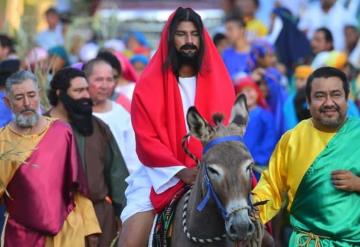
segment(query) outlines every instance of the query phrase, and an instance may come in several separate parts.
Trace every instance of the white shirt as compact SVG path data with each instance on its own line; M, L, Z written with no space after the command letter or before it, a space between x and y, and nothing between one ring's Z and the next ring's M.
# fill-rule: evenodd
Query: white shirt
M154 168L146 167L147 172L150 178L152 184L156 193L161 193L172 187L178 183L179 179L175 176L178 172L187 167L183 166L171 166L167 167L159 168ZM186 123L186 115L189 108L195 104L196 86L196 77L195 76L191 77L179 77L179 88L181 96L184 115L185 124L188 132L188 127Z
M129 83L124 85L118 86L115 88L115 92L117 93L121 93L125 95L131 102L132 98L136 83L131 82Z
M323 12L323 11L319 2L309 5L309 7L300 20L299 25L299 30L307 30L307 35L310 40L313 37L315 30L321 27L325 27L329 29L333 35L334 41L334 46L335 50L343 51L345 47L344 32L344 28L346 24L353 23L353 20L356 19L351 12L346 10L338 0L333 6L327 13Z
M131 123L131 119L130 115L123 107L116 103L112 101L112 108L109 112L101 113L93 112L93 116L94 115L104 121L109 127L116 141L124 159L127 167L130 174L142 166L142 165L138 158L136 151L135 134Z
M38 34L36 37L36 43L40 46L47 50L53 47L58 46L63 46L64 44L64 38L62 32L62 25L58 24L55 28L56 29L52 30L48 29L39 33Z

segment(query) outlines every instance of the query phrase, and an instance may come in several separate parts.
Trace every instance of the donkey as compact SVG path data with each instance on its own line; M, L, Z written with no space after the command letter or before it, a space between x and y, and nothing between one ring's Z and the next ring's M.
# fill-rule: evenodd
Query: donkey
M261 241L263 234L263 228L258 219L251 218L249 214L253 209L250 201L252 170L253 160L242 139L248 119L245 95L239 95L232 109L229 125L224 127L221 116L213 116L216 127L211 127L200 115L195 107L191 107L186 115L190 133L201 141L204 147L204 152L196 181L193 187L180 199L175 213L171 245L176 247L208 246L212 247L229 246L261 246Z

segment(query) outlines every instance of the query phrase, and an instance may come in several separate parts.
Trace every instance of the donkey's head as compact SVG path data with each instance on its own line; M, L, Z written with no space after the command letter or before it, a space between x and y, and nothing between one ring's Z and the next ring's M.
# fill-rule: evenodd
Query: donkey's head
M250 207L248 198L251 191L251 179L252 175L251 170L253 160L249 152L242 141L242 137L244 133L248 119L248 112L244 95L239 95L232 109L231 117L228 126L224 126L222 119L218 114L213 117L216 124L214 127L210 126L207 121L202 118L195 107L190 108L187 114L187 121L191 134L201 140L204 147L204 152L199 176L204 179L202 191L204 195L211 189L218 198L220 203L219 207L225 221L225 227L227 235L230 239L239 241L246 240L254 233L254 226L249 217L249 211ZM209 189L209 183L212 188Z

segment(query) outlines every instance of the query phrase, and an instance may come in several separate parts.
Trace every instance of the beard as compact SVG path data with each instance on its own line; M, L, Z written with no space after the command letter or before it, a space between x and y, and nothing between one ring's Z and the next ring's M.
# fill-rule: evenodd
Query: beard
M199 51L197 47L193 44L189 44L189 43L180 47L180 49L176 52L179 63L180 66L185 65L189 65L196 69L198 72L197 59L199 55Z
M30 128L35 126L39 120L40 117L37 111L33 109L29 108L26 108L19 113L15 114L15 122L19 128ZM26 112L31 112L33 113L29 116L22 114Z
M336 118L328 118L320 117L318 120L322 125L328 128L335 129L336 129L341 126L344 121L346 117L340 111L340 107L337 105L335 104L331 106L321 106L319 110L320 114L326 114L326 111L336 111L338 115Z
M83 98L76 100L73 99L64 92L61 92L59 98L67 111L70 123L79 133L85 136L89 136L93 134L92 115L92 100L88 98Z

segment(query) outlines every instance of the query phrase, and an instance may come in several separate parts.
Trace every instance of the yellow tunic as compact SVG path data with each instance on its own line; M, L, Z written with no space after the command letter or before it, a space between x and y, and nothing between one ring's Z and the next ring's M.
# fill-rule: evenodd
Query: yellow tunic
M284 134L277 145L270 159L268 169L263 172L258 184L254 189L254 201L270 200L264 205L259 207L260 211L260 217L263 223L265 223L272 219L278 212L284 202L287 194L288 202L288 210L291 206L297 189L304 175L315 159L326 146L329 141L336 133L322 132L314 127L311 119L301 122L293 129Z
M9 125L1 129L0 130L0 198L6 192L5 188L9 183L19 167L31 154L45 134L51 124L48 124L40 133L32 135L24 135L14 132ZM101 232L93 206L90 200L78 193L74 197L75 207L65 220L62 230L55 236L47 237L46 242L46 246L50 246L54 247L59 246L85 246L85 236L93 234L101 233ZM50 123L54 119L46 118Z

